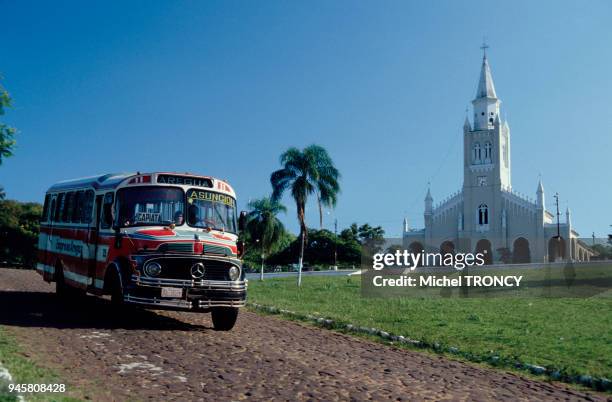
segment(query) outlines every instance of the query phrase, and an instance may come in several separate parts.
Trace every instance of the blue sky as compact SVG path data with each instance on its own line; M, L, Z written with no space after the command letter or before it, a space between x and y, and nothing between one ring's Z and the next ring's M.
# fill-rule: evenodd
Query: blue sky
M610 233L612 188L609 184L612 143L612 28L612 3L604 1L579 2L363 1L171 1L37 2L0 0L2 27L0 71L16 105L2 120L20 129L16 154L0 167L0 182L10 199L42 201L45 189L58 180L114 171L159 170L190 171L229 179L238 192L240 205L270 192L269 174L279 167L278 157L287 147L317 143L327 148L342 173L342 193L335 211L326 216L325 226L332 229L334 215L342 228L354 222L382 225L390 236L399 235L404 215L414 227L422 227L423 200L428 180L436 202L462 187L461 140L465 108L474 97L481 60L480 45L485 34L496 88L512 131L513 188L534 198L539 173L542 177L550 210L554 192L559 192L563 211L569 203L575 227L584 236ZM294 206L287 197L288 214L282 218L291 230L297 231ZM317 208L309 204L309 226L317 226Z

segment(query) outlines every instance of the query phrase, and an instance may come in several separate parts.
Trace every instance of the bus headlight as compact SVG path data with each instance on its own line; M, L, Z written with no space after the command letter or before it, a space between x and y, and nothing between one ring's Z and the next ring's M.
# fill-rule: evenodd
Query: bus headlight
M156 277L160 275L162 268L162 267L159 263L155 262L149 262L151 263L147 263L144 267L144 272L147 276L152 277Z
M230 280L234 281L240 278L240 270L238 267L234 266L233 266L231 267L230 267L228 272Z

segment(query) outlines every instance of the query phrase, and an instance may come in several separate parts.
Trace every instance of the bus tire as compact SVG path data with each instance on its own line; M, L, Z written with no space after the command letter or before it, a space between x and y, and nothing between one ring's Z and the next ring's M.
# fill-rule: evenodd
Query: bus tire
M213 324L214 330L219 331L227 331L231 330L234 326L237 320L238 314L239 309L231 307L216 307L211 309L211 316Z
M111 300L111 304L116 307L121 306L124 302L124 293L121 279L119 273L115 270L110 276L111 280L110 289Z

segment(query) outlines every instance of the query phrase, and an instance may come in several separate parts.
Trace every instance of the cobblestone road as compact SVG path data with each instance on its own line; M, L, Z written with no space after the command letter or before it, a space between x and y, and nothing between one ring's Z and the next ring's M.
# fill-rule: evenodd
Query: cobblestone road
M77 306L67 307L56 301L52 285L45 284L35 271L0 269L0 324L17 337L29 358L58 372L74 390L73 395L97 400L194 400L213 401L246 400L376 400L470 400L606 400L602 394L576 391L563 385L537 381L514 374L476 366L433 355L399 349L304 325L242 311L236 326L232 332L217 332L212 330L209 314L133 310L119 316L111 313L109 302L101 298L87 297Z

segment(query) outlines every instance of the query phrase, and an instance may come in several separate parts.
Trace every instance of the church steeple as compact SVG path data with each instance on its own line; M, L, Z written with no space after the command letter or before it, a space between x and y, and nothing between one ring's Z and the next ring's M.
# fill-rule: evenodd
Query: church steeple
M492 128L497 118L499 118L499 110L500 102L497 97L491 71L486 53L487 45L483 43L483 57L478 85L475 98L472 102L474 111L474 130L486 130Z
M544 208L545 200L544 190L541 179L539 179L536 193L537 199L537 206L542 209Z
M484 97L493 98L497 98L490 68L486 54L483 55L483 59L478 87L476 95L476 99Z
M471 127L468 116L467 115L467 111L466 109L466 114L463 129L464 127L464 131L467 132L471 131Z
M425 214L431 214L433 209L433 198L431 195L430 188L428 187L427 193L425 199Z

